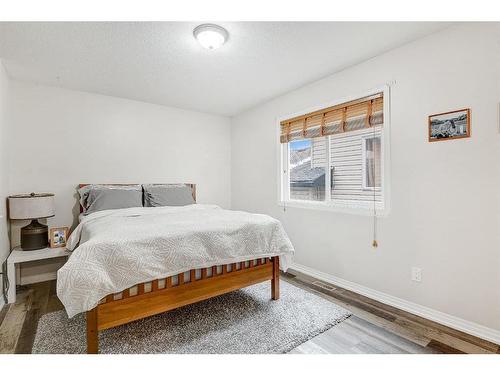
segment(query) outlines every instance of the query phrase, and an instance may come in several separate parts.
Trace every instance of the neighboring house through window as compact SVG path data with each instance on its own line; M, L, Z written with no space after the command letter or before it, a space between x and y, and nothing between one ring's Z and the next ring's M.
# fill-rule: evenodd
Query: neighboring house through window
M336 207L360 209L372 209L375 203L377 209L384 209L385 200L384 183L384 126L384 92L377 92L375 94L289 119L280 122L281 164L281 200L284 204L336 209Z
M320 156L313 146L313 141L309 139L306 140L294 141L289 144L290 187L290 199L301 200L324 201L325 197L325 166L317 162Z
M379 173L381 170L381 135L363 137L362 148L362 158L363 166L362 170L363 182L363 189L368 189L373 190L381 188L381 174Z

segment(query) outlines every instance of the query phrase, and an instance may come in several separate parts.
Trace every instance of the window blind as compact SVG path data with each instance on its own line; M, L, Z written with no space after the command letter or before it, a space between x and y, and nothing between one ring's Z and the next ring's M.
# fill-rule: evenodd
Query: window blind
M281 130L280 135L280 143L286 143L296 140L319 137L357 130L383 124L383 93L379 93L374 95L313 112L293 118L281 121L280 126Z

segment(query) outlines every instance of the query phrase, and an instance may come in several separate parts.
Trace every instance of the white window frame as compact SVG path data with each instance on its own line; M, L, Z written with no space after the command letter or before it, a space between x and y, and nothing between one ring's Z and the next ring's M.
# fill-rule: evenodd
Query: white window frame
M367 182L366 177L367 173L366 166L366 148L367 140L376 138L380 138L380 143L382 147L384 141L383 134L369 134L362 137L362 190L373 191L381 191L383 187L383 183L384 177L383 172L383 168L382 149L381 152L381 183L379 187L375 186L373 187L367 186Z
M278 205L284 208L295 208L320 210L368 216L373 215L373 202L361 202L349 200L330 200L331 189L329 188L330 180L330 136L326 136L327 165L325 172L325 201L316 201L296 200L290 199L289 174L289 147L288 143L280 143L280 123L287 119L300 116L305 114L365 97L374 95L378 93L382 92L384 96L384 105L383 109L384 117L384 122L378 135L381 137L381 187L376 189L382 189L382 202L377 202L375 205L377 216L388 216L390 209L390 89L388 85L384 85L370 90L366 92L333 101L297 112L281 116L276 120L276 138L278 163L277 176L277 183ZM366 138L374 136L370 134Z

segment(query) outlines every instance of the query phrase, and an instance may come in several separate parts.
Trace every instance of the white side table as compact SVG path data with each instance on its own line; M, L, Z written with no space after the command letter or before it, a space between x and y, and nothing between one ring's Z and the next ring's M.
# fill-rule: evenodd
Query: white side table
M61 257L67 257L72 253L64 247L58 248L47 248L36 250L23 250L19 247L15 247L9 255L7 262L7 275L9 282L8 299L8 303L14 303L16 300L16 265L21 263L46 259Z

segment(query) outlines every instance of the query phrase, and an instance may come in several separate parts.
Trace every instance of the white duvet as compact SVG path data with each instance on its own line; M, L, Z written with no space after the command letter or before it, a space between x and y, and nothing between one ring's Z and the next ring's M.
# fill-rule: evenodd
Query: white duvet
M91 309L106 295L119 292L136 284L174 275L196 268L201 268L270 256L280 256L280 265L283 270L287 269L294 250L279 221L268 216L237 211L224 210L217 206L197 204L181 207L144 207L101 211L83 217L80 223L68 240L68 250L74 250L67 263L58 271L57 286L57 294L64 305L69 317Z

